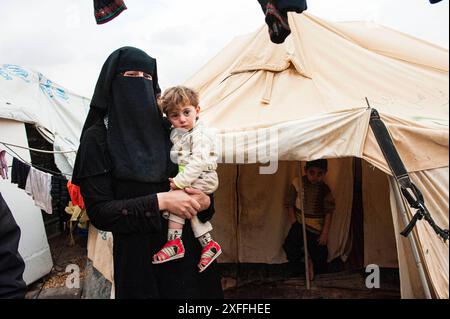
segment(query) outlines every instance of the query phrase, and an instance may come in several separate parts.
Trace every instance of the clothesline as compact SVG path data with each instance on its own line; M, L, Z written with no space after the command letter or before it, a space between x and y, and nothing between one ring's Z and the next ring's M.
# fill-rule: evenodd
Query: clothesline
M42 153L57 154L71 153L75 153L77 152L76 150L66 151L53 151L43 150L32 148L27 147L9 143L4 142L0 141L0 143L6 146L11 146L23 149L25 149L33 151Z
M6 148L12 152L14 154L12 154L6 150L4 151L12 157L14 158L14 157L21 161L22 162L30 166L50 174L57 176L63 176L61 175L70 176L71 178L72 174L56 172L52 170L44 168L34 164L30 163L22 158L22 157L9 147L8 146L6 143L0 142L0 143L4 144Z

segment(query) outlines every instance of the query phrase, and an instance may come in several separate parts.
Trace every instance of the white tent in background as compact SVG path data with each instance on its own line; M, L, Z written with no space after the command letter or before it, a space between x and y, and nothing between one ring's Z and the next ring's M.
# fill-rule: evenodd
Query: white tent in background
M43 74L16 65L4 64L0 66L0 118L14 120L20 122L34 124L43 137L54 146L54 151L77 151L80 133L89 109L90 100L71 92L48 79ZM57 166L63 173L72 173L75 156L75 152L60 154L55 156Z
M0 142L8 143L28 147L28 142L24 123L34 124L45 139L54 145L54 149L60 151L72 151L77 149L79 142L79 135L86 116L89 104L89 100L74 94L68 91L46 78L41 74L16 65L4 64L0 66ZM9 181L0 179L0 190L21 229L21 239L19 245L19 251L24 259L26 266L24 274L24 279L28 285L47 274L52 269L52 260L43 221L40 210L34 203L30 196ZM63 173L71 173L75 156L74 152L55 155L56 164ZM30 151L10 146L25 161L31 162ZM10 166L13 158L8 155L7 160ZM4 149L11 153L4 145L0 143L0 148Z
M266 26L251 34L234 40L184 84L199 90L202 109L201 118L221 131L223 153L236 163L249 164L271 160L271 155L254 156L258 150L265 150L274 145L266 137L276 133L276 156L280 159L275 175L260 175L256 165L219 165L220 188L216 193L216 213L213 222L218 240L223 243L224 252L220 262L279 263L286 261L282 246L288 227L283 205L283 198L289 184L299 173L299 162L322 158L330 159L328 182L336 198L337 205L329 240L329 259L340 257L345 260L350 242L349 232L353 193L353 159L362 159L362 177L364 216L364 263L388 267L399 267L402 298L424 298L429 290L431 297L449 298L449 248L424 221L419 222L413 233L418 247L417 254L424 271L419 273L410 242L398 234L405 227L402 217L404 202L397 197L397 186L369 125L371 110L366 104L365 97L380 114L390 134L412 180L424 194L425 202L437 224L447 229L449 225L448 194L448 132L449 95L448 50L369 22L331 23L307 14L288 14L292 33L281 46L270 42ZM408 219L415 213L407 208Z

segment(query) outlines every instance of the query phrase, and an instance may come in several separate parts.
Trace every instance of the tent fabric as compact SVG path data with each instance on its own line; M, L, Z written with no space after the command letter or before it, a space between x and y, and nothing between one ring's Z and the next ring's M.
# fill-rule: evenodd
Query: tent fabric
M227 116L238 108L241 116L232 127L253 125L266 122L273 122L271 117L276 113L277 117L276 121L300 119L316 114L366 106L365 96L380 114L387 114L422 123L429 123L434 120L448 125L448 67L443 70L432 67L439 62L440 68L445 67L447 57L441 49L410 37L407 47L409 52L422 52L425 45L428 50L427 57L431 67L389 57L369 50L343 36L341 32L336 32L324 21L307 14L298 15L288 14L294 31L283 45L271 44L264 27L252 35L238 39L235 48L228 46L223 54L217 56L189 80L185 84L199 90L202 97L203 116L209 119L211 124L219 126L227 124L216 113ZM271 102L268 107L276 108L276 112L265 112L259 100L250 94L262 93L267 75L269 72L275 73L273 82ZM276 65L283 65L286 59L297 62L298 68L294 66L283 72L266 71ZM261 65L260 69L239 73L231 72L248 60L252 61L251 65ZM376 41L386 41L399 33L392 31L380 36ZM278 63L271 61L284 56L283 60ZM258 56L262 58L261 64L254 61ZM245 85L251 85L254 92L250 92ZM210 65L214 73L207 76ZM221 63L229 67L221 71L225 67L218 67ZM392 52L392 54L401 57L402 53Z
M400 286L401 295L403 299L424 299L425 297L424 289L414 257L409 239L400 235L400 233L404 228L404 224L401 213L403 209L402 203L397 202L395 195L395 189L396 185L389 179L389 189L391 209L397 247L397 253L399 266Z
M402 298L424 298L424 293L408 240L398 234L405 227L389 180L390 170L369 126L371 108L376 108L389 131L406 168L425 196L439 225L448 228L448 195L448 177L436 172L448 171L448 115L449 105L448 50L385 27L371 23L356 22L331 23L306 13L299 15L290 12L289 19L292 33L281 46L271 43L265 26L251 34L237 38L196 73L185 84L199 91L202 110L200 116L209 126L218 128L222 153L222 163L251 165L220 165L219 176L221 185L217 193L215 232L218 239L225 242L223 261L282 263L285 257L279 247L288 228L281 205L281 193L292 174L298 174L299 161L323 158L334 159L344 165L335 169L336 174L344 176L353 169L343 164L347 158L355 157L363 159L363 191L365 262L400 268ZM416 231L422 261L426 269L426 276L435 297L448 298L448 252L426 223L419 223ZM330 237L330 259L336 254L345 259L351 239L347 231L351 213L347 212L333 221ZM267 169L270 160L276 174L261 176L261 169ZM348 184L338 196L338 200L352 203L346 196L346 188L352 193ZM254 252L263 238L264 243L259 252ZM254 227L260 235L247 233ZM260 224L262 217L271 227Z
M431 281L431 289L434 294L440 298L449 299L449 242L444 243L436 234L432 228L424 221L420 221L417 225L416 235L418 239L419 246L419 250L424 261L427 275ZM448 208L449 198L448 186L449 168L442 168L412 173L411 178L414 184L421 190L425 190L424 195L425 203L437 225L449 230L449 212ZM408 209L409 219L416 212Z
M366 21L353 21L351 22L329 23L335 31L340 33L344 37L364 48L373 52L402 61L429 68L433 68L439 71L445 72L449 69L448 50L422 40L413 37L409 35L375 23ZM410 41L414 41L416 50L410 50Z
M382 114L381 119L385 124L388 129L394 144L408 172L414 172L448 166L449 134L448 128L440 127L428 127L422 124ZM391 174L387 163L382 154L372 131L368 130L364 146L362 157L388 174Z
M279 160L308 160L325 157L330 158L361 156L363 149L363 145L368 127L370 112L364 108L360 108L331 113L324 113L304 119L271 124L267 123L258 127L248 126L244 129L219 129L219 148L221 156L220 160L224 163L230 162L228 156L230 154L235 156L230 159L239 163L247 163L266 162L271 156ZM236 113L230 115L230 123L220 125L231 126ZM227 118L223 116L222 121L227 122ZM266 149L271 150L266 152L260 151ZM277 114L272 117L276 120Z
M388 176L382 171L365 161L362 161L362 184L364 219L363 223L364 233L364 265L375 264L381 267L392 268L398 268L398 263L397 250L390 202L389 183Z
M54 144L54 151L68 151L77 150L79 143L79 137L89 106L90 100L71 92L47 78L42 74L25 67L9 64L0 64L0 118L9 119L36 125L39 131L49 142ZM58 167L64 173L71 173L76 153L66 153L64 154L55 154L55 160Z

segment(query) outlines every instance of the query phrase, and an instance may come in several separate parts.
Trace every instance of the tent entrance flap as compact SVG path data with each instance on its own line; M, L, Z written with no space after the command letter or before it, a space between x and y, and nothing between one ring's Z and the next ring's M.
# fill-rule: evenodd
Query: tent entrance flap
M446 242L449 237L449 229L443 229L436 224L425 205L423 196L419 189L413 184L398 153L386 127L381 119L377 110L373 109L371 110L370 125L385 158L391 170L400 186L402 194L406 199L411 207L417 210L415 214L407 226L401 233L405 237L407 237L414 227L417 221L424 219L428 222L435 232Z

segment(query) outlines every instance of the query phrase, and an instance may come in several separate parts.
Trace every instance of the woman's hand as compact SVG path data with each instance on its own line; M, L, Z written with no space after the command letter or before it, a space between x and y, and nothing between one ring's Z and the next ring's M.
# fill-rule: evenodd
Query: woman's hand
M171 190L175 190L179 189L176 185L173 180L173 178L169 178L169 181Z
M201 191L197 189L191 188L185 188L184 191L197 201L200 205L200 207L199 211L203 211L209 208L209 207L211 203L210 197Z
M191 196L181 190L176 190L174 191L161 193L157 193L159 208L161 211L166 210L177 215L182 218L189 219L196 215L198 211L202 208L201 204L198 202L194 196ZM202 194L206 197L207 195Z

